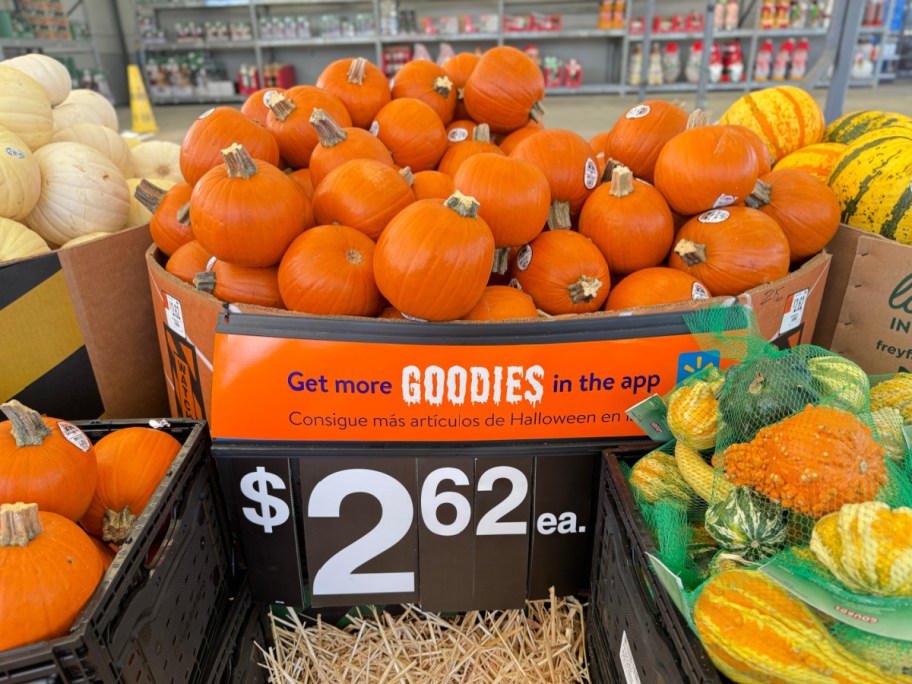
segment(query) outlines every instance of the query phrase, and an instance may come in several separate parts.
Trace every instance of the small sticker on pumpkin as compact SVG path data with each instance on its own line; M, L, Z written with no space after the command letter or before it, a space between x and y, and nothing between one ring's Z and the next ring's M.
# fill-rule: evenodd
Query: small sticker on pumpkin
M269 105L269 101L273 96L277 94L277 91L273 90L268 90L263 94L262 99L263 104L267 106Z
M202 119L207 117L212 114L215 110L215 108L210 108L202 113L198 118L198 119Z
M698 221L702 223L720 223L726 221L730 216L730 212L723 209L715 209L703 213L698 217Z
M594 188L598 182L599 175L598 168L595 162L592 158L587 158L584 174L584 183L586 188L590 190Z
M465 140L469 137L469 133L467 129L459 127L449 130L447 137L449 141L454 143L461 142Z
M91 442L88 438L79 428L72 424L60 420L57 424L64 438L83 452L87 452L91 446Z
M18 159L24 159L25 155L22 151L16 148L10 147L6 147L5 151L8 155L14 157Z
M532 259L532 249L530 244L526 244L518 251L516 259L516 266L518 270L523 271L529 267Z
M695 281L692 285L692 300L696 301L699 300L704 300L709 298L709 293L705 286L700 283Z
M420 322L427 322L427 319L420 318L416 317L400 312L403 317L404 318L411 321Z
M378 135L380 126L379 127L379 122L375 120L376 121L373 121L369 129L369 133L376 137Z
M717 199L713 205L713 209L731 205L738 199L731 195L722 193Z
M522 286L520 282L514 277L509 281L508 286L511 288L522 291Z
M651 109L648 105L638 105L628 111L624 118L633 119L645 117L650 113Z

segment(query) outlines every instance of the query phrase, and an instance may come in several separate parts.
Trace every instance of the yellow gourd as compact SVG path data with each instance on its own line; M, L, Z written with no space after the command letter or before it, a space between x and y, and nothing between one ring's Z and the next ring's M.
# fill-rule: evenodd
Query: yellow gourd
M715 446L718 424L719 408L715 393L718 381L718 374L708 375L706 380L699 380L680 386L671 393L666 401L668 409L667 419L669 427L677 440L692 448L699 450L711 449Z
M870 392L871 410L876 411L882 408L889 407L899 410L905 422L912 422L912 373L898 373L891 378L872 387Z
M876 432L877 440L884 448L887 456L894 461L901 461L905 458L907 451L906 443L902 430L905 425L902 414L898 409L886 406L872 412L871 416Z
M659 500L676 501L687 507L695 493L683 478L672 456L660 451L655 451L646 455L633 466L629 480L630 487L638 498L653 505Z
M675 460L682 477L691 487L699 497L705 501L715 501L725 498L734 487L724 478L721 470L717 470L705 461L699 452L679 441L675 446Z

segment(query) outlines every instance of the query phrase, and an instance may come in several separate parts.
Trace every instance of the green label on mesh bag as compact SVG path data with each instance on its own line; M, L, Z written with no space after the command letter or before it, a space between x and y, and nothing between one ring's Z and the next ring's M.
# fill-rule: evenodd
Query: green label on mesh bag
M765 574L812 607L842 622L862 631L903 641L912 641L912 607L905 601L895 607L889 606L890 600L882 600L878 606L851 600L844 596L838 596L811 580L795 574L781 564L778 557L759 568Z
M673 439L673 435L667 424L667 407L660 395L654 394L643 401L626 410L627 416L654 441L665 444Z

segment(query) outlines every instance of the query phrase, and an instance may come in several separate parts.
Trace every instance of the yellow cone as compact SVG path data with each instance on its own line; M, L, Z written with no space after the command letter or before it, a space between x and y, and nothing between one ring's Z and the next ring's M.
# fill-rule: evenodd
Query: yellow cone
M138 65L130 64L128 68L128 81L130 93L130 103L132 118L132 130L136 133L153 133L159 130L152 110Z

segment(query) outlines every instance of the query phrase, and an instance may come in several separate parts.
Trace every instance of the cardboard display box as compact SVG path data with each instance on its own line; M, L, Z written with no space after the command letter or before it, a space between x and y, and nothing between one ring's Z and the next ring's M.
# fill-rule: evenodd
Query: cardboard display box
M826 249L832 256L831 275L827 282L817 330L813 338L815 344L827 348L856 362L870 375L912 370L912 247L843 224Z
M94 241L43 255L0 264L0 400L16 399L42 413L74 419L154 417L169 414L148 289L143 253L151 242L148 226L139 226Z
M216 325L227 306L210 295L202 293L165 271L163 255L152 246L146 253L152 300L172 415L196 418L210 418L213 356ZM751 290L737 297L724 297L678 305L587 315L594 329L607 317L699 309L714 305L740 303L753 309L763 334L767 339L784 348L811 341L820 307L830 262L830 255L821 254L808 261L799 269L784 278ZM236 311L274 314L280 316L306 316L297 313L244 305L231 305ZM367 329L392 325L413 325L409 323L359 319Z

